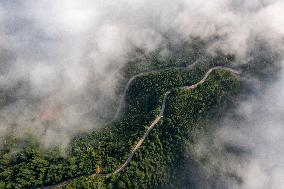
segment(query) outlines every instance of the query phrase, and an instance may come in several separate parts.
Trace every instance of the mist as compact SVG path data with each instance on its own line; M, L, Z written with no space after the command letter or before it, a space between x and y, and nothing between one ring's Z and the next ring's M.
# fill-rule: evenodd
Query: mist
M217 188L226 189L230 188L253 189L278 188L283 188L284 169L283 164L284 157L283 150L283 139L284 131L283 108L284 104L281 100L283 96L283 70L279 74L279 78L276 82L272 83L265 87L260 87L261 85L258 80L250 81L250 85L253 85L253 93L247 94L238 102L236 107L232 112L228 112L226 116L219 122L214 124L209 133L202 135L198 143L193 150L195 166L194 169L198 170L196 174L198 178L194 178L197 188ZM191 173L190 177L194 177L194 173Z
M193 37L206 41L206 52L212 54L219 52L236 55L236 65L249 64L254 58L254 53L260 41L272 52L279 56L277 61L282 65L284 22L284 0L182 0L176 1L168 0L144 1L120 0L115 1L99 0L37 0L21 0L0 1L0 148L2 147L6 136L11 135L18 139L30 136L37 137L43 147L57 146L66 147L74 134L83 131L89 131L100 127L105 120L110 120L115 113L120 96L117 92L121 80L125 79L121 70L129 61L136 49L141 49L147 54L159 49L164 52L159 56L167 56L167 44L190 43ZM235 169L234 173L240 177L241 183L236 183L232 179L225 177L219 182L228 184L229 188L283 188L284 167L282 167L284 155L281 151L283 134L283 105L281 98L284 94L283 84L284 80L281 76L275 83L271 83L269 88L264 91L255 90L256 98L239 102L239 108L235 112L246 119L235 126L225 123L215 131L216 144L219 154L212 157L227 157L222 150L225 143L231 143L245 149L249 153L240 158L232 156L224 161L218 161L220 166L219 174L225 173L227 169ZM197 154L201 156L207 153L205 144L200 144L200 148Z

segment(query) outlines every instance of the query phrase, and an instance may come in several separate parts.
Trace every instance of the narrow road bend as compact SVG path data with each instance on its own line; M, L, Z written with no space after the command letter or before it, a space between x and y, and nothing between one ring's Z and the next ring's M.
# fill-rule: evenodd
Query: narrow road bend
M163 101L161 106L161 110L159 114L152 122L145 132L143 136L137 141L137 143L129 154L128 157L123 164L118 167L114 172L105 174L95 173L94 173L88 176L95 177L101 177L108 178L124 170L127 165L129 164L132 159L134 154L141 146L149 134L153 129L160 121L163 116L164 116L164 112L166 107L166 103L168 95L172 92L173 88L172 90L167 91L164 95ZM210 74L215 70L223 70L228 71L234 74L239 75L241 74L241 72L232 68L221 66L217 66L209 69L201 80L194 84L189 86L177 87L176 89L180 88L181 89L191 90L204 83L207 79ZM73 180L81 177L83 176L80 176L73 178L52 186L42 187L42 189L49 189L54 188L61 187L68 184ZM128 88L135 78L137 78L137 77L142 74L139 74L135 77L135 76L130 79L125 90L125 96L128 89Z

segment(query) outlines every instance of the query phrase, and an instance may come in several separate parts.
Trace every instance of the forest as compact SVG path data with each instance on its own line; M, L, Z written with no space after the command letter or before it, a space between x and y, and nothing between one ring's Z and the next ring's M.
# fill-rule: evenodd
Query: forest
M231 0L137 1L125 0L119 1L69 0L19 1L0 1L0 189L175 189L249 189L284 188L284 139L284 102L283 49L284 23L284 0Z
M209 68L220 65L230 65L231 57L222 56L212 57L202 56L186 59L186 57L175 57L167 61L175 63L169 63L163 68L155 68L155 64L162 65L149 58L152 67L147 66L149 70L157 70L137 77L127 92L125 110L118 120L108 124L99 130L95 130L89 133L81 133L73 137L72 141L67 150L67 155L62 155L56 147L45 151L40 146L32 137L26 140L24 148L20 152L14 153L10 152L17 143L11 135L5 139L5 147L1 150L0 163L0 188L34 188L54 185L63 181L71 180L62 188L176 188L178 183L174 183L176 179L174 173L179 171L180 162L183 162L185 148L195 144L200 133L210 126L211 121L220 119L224 111L232 106L239 92L241 83L237 76L227 71L221 70L215 70L203 84L192 90L186 90L179 87L192 85L201 79ZM116 170L125 160L138 139L143 135L146 129L159 113L164 93L169 90L173 90L166 101L165 115L149 135L145 142L134 155L131 161L122 172L109 178L91 177L92 173L110 173ZM132 67L125 68L125 74L130 76L141 71L141 63L138 68L131 64ZM199 59L198 64L186 67Z

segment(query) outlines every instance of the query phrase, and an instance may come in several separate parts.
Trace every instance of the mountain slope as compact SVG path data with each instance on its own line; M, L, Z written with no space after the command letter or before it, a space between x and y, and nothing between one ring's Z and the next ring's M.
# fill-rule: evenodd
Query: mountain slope
M214 118L220 117L224 109L228 108L238 91L240 84L237 77L228 71L224 70L215 70L203 84L192 90L188 90L176 87L189 86L202 79L209 68L218 65L228 64L228 60L223 57L209 58L190 68L171 68L147 74L137 78L127 91L125 111L121 120L114 122L101 130L75 137L70 146L68 157L62 157L54 152L54 154L47 154L41 151L36 145L27 147L15 157L2 165L0 175L2 187L9 188L28 188L34 186L46 186L77 177L68 184L65 188L157 188L174 187L173 181L176 169L183 157L186 143L197 140L198 132ZM140 148L134 153L133 158L122 172L109 178L88 177L92 172L103 173L110 173L116 170L127 158L135 143L144 133L146 129L159 113L164 92L175 88L168 97L164 116L153 130ZM5 160L5 154L1 158Z

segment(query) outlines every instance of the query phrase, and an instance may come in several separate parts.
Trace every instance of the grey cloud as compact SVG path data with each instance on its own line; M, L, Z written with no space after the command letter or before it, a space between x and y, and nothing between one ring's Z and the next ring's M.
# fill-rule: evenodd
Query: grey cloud
M158 48L166 50L166 44L170 41L177 43L186 41L190 43L191 37L198 37L208 42L208 53L219 51L236 55L238 62L245 63L252 59L257 39L261 39L272 51L281 54L283 50L284 18L283 14L284 4L283 0L210 0L181 0L177 1L167 0L145 0L141 1L125 0L110 1L106 0L27 0L23 1L11 0L0 2L0 93L1 97L0 122L0 145L7 134L12 133L19 138L23 137L29 134L39 137L43 146L48 147L55 145L66 146L74 133L91 129L97 128L103 116L110 117L115 110L109 107L117 102L116 90L119 82L123 77L119 71L127 62L130 54L137 48L143 49L147 53L154 51ZM235 144L247 147L252 152L245 167L248 171L241 165L236 169L245 179L241 188L262 188L268 184L283 186L279 182L283 172L282 167L270 163L284 157L280 149L282 132L282 114L281 95L274 92L283 85L281 80L270 90L257 102L245 102L240 106L242 114L246 113L253 120L234 130L226 128L217 132L221 144L228 140ZM227 169L240 164L237 158L231 157L232 161L224 162L221 167ZM271 112L265 120L262 112L254 112L260 109L260 101L267 108L267 112ZM274 149L276 141L280 142ZM246 135L253 132L254 136ZM262 125L257 128L256 123ZM277 156L270 155L277 152Z

